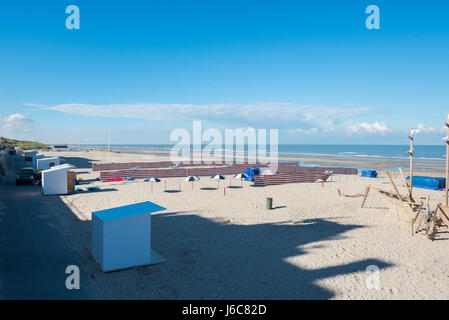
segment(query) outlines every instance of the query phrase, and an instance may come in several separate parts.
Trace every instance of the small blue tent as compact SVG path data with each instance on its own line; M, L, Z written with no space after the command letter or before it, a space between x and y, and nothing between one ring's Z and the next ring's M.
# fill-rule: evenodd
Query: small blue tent
M260 168L247 168L246 170L245 168L245 173L247 176L248 177L244 179L247 181L255 182L254 181L254 175L259 175L260 173Z
M377 172L376 170L368 169L362 169L361 172L361 177L365 177L376 178L377 176Z
M428 189L435 190L443 190L445 187L446 183L446 179L444 178L435 177L423 176L413 176L413 187ZM406 179L406 180L410 180L410 179L409 175Z

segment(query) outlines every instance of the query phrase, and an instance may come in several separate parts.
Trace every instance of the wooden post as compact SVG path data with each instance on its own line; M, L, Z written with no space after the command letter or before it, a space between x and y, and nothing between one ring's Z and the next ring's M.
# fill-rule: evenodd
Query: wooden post
M361 207L362 208L363 208L369 192L371 186L368 186L366 189L365 195L362 202Z
M445 207L448 207L448 196L449 178L449 113L448 115L448 119L445 125L446 125L447 129L446 141L446 177L445 196Z
M410 148L409 152L410 156L410 180L409 193L410 197L412 197L413 191L413 165L414 147L414 140L413 133L414 135L413 128L411 128L410 137L409 135L410 143Z

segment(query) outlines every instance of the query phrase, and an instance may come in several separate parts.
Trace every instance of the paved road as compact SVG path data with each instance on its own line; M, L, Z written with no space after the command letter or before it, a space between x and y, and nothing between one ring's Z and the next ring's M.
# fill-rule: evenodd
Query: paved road
M65 271L68 265L78 265L82 270L82 264L78 256L61 233L51 215L45 209L44 203L45 199L42 195L38 186L15 186L15 172L23 166L29 166L31 162L25 162L22 156L9 156L9 169L6 176L2 177L0 183L0 299L88 299L97 297L98 289L94 281L81 271L81 288L77 290L68 290L65 285L67 275Z

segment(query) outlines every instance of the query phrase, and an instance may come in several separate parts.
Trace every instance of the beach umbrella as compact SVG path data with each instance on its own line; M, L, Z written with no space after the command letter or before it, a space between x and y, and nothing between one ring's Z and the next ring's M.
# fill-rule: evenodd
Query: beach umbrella
M240 179L241 181L241 185L242 187L242 183L243 179L249 178L247 177L249 176L244 173L240 173L235 175L234 176L235 179Z
M159 178L153 177L151 177L146 179L143 181L150 182L151 182L151 192L153 192L153 183L157 183L161 181Z
M192 182L192 191L193 189L193 182L196 181L200 180L200 178L196 176L189 176L184 179L187 182Z
M218 181L218 183L217 187L219 188L219 182L220 180L224 180L226 177L222 175L216 174L218 175L211 176L211 179L214 179Z

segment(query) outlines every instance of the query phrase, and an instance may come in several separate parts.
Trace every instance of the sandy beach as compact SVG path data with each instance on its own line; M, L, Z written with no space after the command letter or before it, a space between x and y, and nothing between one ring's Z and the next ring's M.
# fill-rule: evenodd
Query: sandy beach
M442 229L434 242L423 236L411 236L410 224L398 220L396 213L389 209L388 202L376 192L371 192L364 208L360 208L361 198L338 197L338 188L347 194L362 193L368 184L391 190L385 176L375 179L338 175L325 183L300 183L275 186L255 187L227 177L217 190L217 181L204 177L193 185L177 178L168 178L153 186L141 180L107 183L96 180L100 173L91 171L92 163L108 162L108 153L102 150L91 149L78 152L46 152L45 155L57 155L65 162L73 164L84 183L78 187L99 186L100 192L85 192L61 196L46 196L45 202L61 230L84 262L83 268L97 283L104 294L102 298L125 299L449 299L449 258L447 229ZM127 204L150 200L168 209L152 215L152 248L167 260L152 266L141 267L109 273L101 273L99 265L91 258L91 212ZM110 162L155 161L168 159L162 155L115 152L109 155ZM431 207L436 206L438 198L443 200L443 192L414 188L415 197L432 197ZM366 282L370 275L366 270L370 266L377 266L380 287L370 289ZM265 210L265 197L273 197L273 210ZM397 176L396 182L405 195L405 190Z

